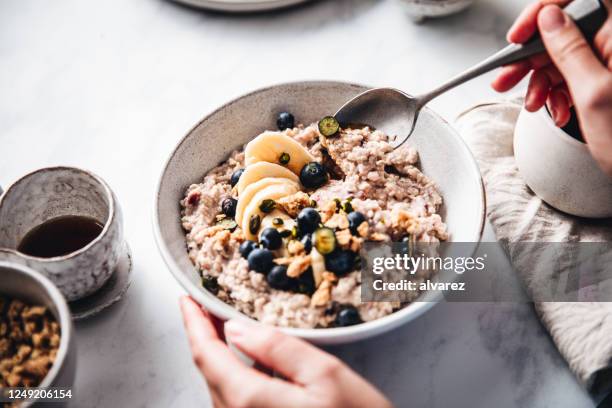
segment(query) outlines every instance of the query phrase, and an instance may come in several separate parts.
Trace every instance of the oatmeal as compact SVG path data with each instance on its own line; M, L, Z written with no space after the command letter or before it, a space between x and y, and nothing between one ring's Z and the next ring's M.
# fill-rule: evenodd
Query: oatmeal
M266 323L284 327L317 328L349 325L380 318L402 308L403 304L387 302L362 303L359 252L364 241L400 241L409 239L424 242L438 242L448 239L445 225L438 212L443 201L434 183L418 170L418 152L407 145L394 151L385 134L366 127L359 129L339 129L333 118L325 118L319 125L301 126L280 131L263 133L206 175L201 183L189 187L182 202L182 222L190 258L202 275L204 287L221 299L247 315Z

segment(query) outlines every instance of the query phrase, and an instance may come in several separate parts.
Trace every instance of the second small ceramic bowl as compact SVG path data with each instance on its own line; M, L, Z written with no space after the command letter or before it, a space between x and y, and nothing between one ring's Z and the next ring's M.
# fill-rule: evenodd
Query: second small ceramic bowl
M586 144L577 140L556 126L545 108L533 113L522 109L515 128L514 139L514 152L517 165L522 178L538 197L550 205L568 214L590 218L603 218L612 217L612 179L603 172L592 157Z
M53 314L60 326L61 332L61 339L55 362L41 383L38 387L51 387L72 388L76 371L76 346L74 338L74 331L71 314L64 298L52 282L37 272L23 265L0 261L0 295L21 300L32 304L45 306ZM33 405L35 401L20 405L25 408Z

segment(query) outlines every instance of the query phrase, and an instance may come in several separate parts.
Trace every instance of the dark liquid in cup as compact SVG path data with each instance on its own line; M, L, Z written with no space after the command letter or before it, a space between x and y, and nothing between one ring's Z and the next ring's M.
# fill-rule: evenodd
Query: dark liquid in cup
M567 125L561 129L575 139L583 143L586 143L582 135L577 115L573 106L570 110L570 119ZM550 111L546 108L550 116Z
M580 129L577 115L573 107L572 107L570 111L571 112L571 116L570 120L567 125L563 129L564 131L577 140L584 143L585 142Z
M103 225L93 218L84 216L64 216L51 219L36 227L29 231L22 240L18 247L18 251L31 256L47 258L66 255L76 251L86 246L99 236L103 229Z

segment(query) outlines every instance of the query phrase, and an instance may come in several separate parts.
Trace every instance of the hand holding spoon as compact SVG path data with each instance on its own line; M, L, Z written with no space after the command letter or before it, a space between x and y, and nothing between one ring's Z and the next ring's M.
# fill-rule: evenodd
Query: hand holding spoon
M362 93L345 104L334 116L342 126L353 124L367 124L386 133L394 138L392 144L394 148L398 148L409 138L413 131L420 111L428 102L443 93L474 78L499 67L513 63L545 51L545 46L537 33L531 40L524 44L513 44L509 45L478 64L458 75L430 92L417 96L412 96L396 89L390 88L375 88ZM563 9L576 23L590 43L594 36L607 19L607 9L600 0L575 0Z

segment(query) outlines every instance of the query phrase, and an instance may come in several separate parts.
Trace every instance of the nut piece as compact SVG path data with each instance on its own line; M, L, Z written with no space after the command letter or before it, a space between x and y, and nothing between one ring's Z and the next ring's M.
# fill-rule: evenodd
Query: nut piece
M332 228L344 229L349 228L349 223L348 219L345 214L344 214L336 213L338 214L333 214L331 217L325 224L327 227Z
M311 305L316 307L325 306L331 299L331 293L334 283L338 280L335 274L325 271L322 275L322 282L313 295L311 299Z
M331 219L334 215L336 213L337 207L336 203L333 199L324 205L321 210L321 219L323 223L325 223Z
M310 266L312 261L310 255L304 255L306 256L295 257L293 261L289 265L287 271L287 276L292 278L296 278L306 271Z
M336 234L336 238L338 245L345 249L349 246L353 237L349 229L342 229L344 230L337 231Z
M359 236L364 238L367 237L367 236L369 232L369 225L367 221L363 221L357 228L357 232L359 235Z
M305 208L310 206L311 201L309 195L301 191L294 194L281 198L277 200L277 205L283 210L291 217L293 218L297 217L300 211Z
M297 240L290 240L287 246L287 250L290 255L300 255L305 252L305 248L303 243Z
M331 291L333 284L329 281L323 280L320 285L312 296L311 301L311 305L315 307L319 307L324 306L331 300Z
M418 221L414 218L412 214L404 210L399 210L392 213L392 227L399 231L406 232L410 234L414 234L418 227Z

